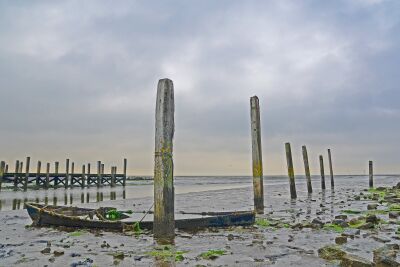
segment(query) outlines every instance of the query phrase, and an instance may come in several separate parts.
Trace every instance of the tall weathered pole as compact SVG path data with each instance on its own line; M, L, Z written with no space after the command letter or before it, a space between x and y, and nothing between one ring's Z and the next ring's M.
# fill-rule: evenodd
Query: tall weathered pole
M174 91L173 82L168 79L162 79L158 81L157 93L155 123L155 138L154 183L154 224L153 229L154 237L159 240L168 242L172 241L175 235L174 204L173 163L173 147L174 125Z
M330 172L331 184L331 188L334 188L334 178L333 169L332 162L331 151L332 150L328 149L328 157Z
M127 171L127 160L128 159L124 158L123 171L123 183L122 183L124 187L126 185Z
M293 164L291 149L290 143L286 143L285 146L287 162L288 173L290 186L290 191L291 199L295 199L297 198L297 194L296 190L295 181L294 171Z
M323 160L323 156L321 154L319 157L320 165L321 181L321 189L324 190L326 189L325 182L324 164Z
M372 188L373 188L374 185L373 180L373 161L369 161L369 187Z
M24 191L28 190L27 189L28 184L29 180L29 175L30 161L30 157L27 157L26 160L26 166L25 177L23 185Z
M263 181L263 176L262 155L261 136L260 113L259 100L257 96L250 97L251 124L252 151L252 161L253 179L254 201L254 206L256 213L260 214L264 214L264 204Z
M16 160L15 167L14 182L14 190L17 190L18 189L19 177L18 172L19 174L19 168L20 164L19 160Z
M70 160L68 159L66 159L66 171L64 184L65 188L68 188L69 184L69 166Z
M1 190L3 178L5 172L5 168L6 164L4 161L1 161L0 166L0 190Z
M307 149L305 145L302 146L302 151L304 164L305 170L305 174L307 182L307 189L309 194L313 193L312 192L311 174L310 173L309 163Z

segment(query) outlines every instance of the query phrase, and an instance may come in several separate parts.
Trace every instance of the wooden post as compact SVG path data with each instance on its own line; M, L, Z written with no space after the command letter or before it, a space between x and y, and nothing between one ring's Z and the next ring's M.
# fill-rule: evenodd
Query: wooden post
M15 168L14 181L14 190L17 190L18 186L19 178L18 172L19 174L19 167L20 163L19 160L16 160Z
M1 161L0 166L0 190L1 190L3 178L5 170L5 165L6 165L4 161Z
M46 173L45 188L47 189L49 188L50 178L50 163L47 163L46 168Z
M70 174L71 178L70 183L70 187L73 187L75 179L74 178L74 162L72 162L71 165L71 176Z
M328 158L330 171L331 185L332 190L334 187L334 179L333 168L332 164L331 151L332 150L328 149Z
M89 186L91 182L90 174L91 172L91 165L89 162L87 165L87 172L86 185Z
M101 175L102 173L101 178L101 185L103 185L103 181L104 171L105 167L104 164L101 164Z
M55 171L54 184L55 188L59 183L59 179L58 175L59 169L59 162L55 162Z
M302 151L304 164L305 170L305 174L307 182L307 189L309 194L313 193L312 192L311 174L310 173L309 163L307 149L305 145L302 146Z
M25 192L27 189L28 184L29 180L29 175L30 161L30 157L27 157L26 160L26 169L25 174L24 184L23 186Z
M24 162L20 161L19 168L18 172L21 174L23 173L23 163ZM22 179L22 176L21 177Z
M297 197L295 182L295 180L293 164L291 149L290 143L286 143L285 146L287 162L288 173L290 186L290 191L291 199L296 199Z
M250 97L251 125L252 149L252 160L253 180L254 202L254 206L256 213L260 214L264 214L264 204L263 181L263 174L262 157L261 134L260 115L259 100L257 96Z
M82 168L81 183L81 184L82 189L85 185L85 166L83 163Z
M320 165L321 181L321 189L324 190L326 189L325 182L324 166L323 157L321 154L319 157Z
M97 164L97 187L100 187L101 181L102 180L101 175L101 161L98 161Z
M155 126L155 148L154 171L154 222L153 229L154 237L161 241L169 242L173 240L175 235L174 204L173 166L173 147L174 125L174 93L173 82L168 79L161 79L158 83L157 92Z
M70 160L68 159L66 159L66 171L64 183L64 187L67 188L68 188L69 182L69 166Z
M40 180L38 180L42 177L40 175L41 169L41 161L38 161L37 166L36 181L36 186L39 186L40 184Z
M127 160L128 159L124 158L123 173L123 183L122 183L124 187L126 185L127 171Z
M374 185L373 180L373 161L369 161L369 187L372 188L373 188Z
M5 173L8 173L9 165L7 163L5 166Z
M113 187L115 186L116 172L116 167L111 167L111 186Z

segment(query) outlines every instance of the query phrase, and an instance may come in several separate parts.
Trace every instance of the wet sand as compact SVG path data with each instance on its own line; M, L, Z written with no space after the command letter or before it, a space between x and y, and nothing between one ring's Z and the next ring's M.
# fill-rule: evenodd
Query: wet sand
M290 201L287 178L265 178L265 214L259 217L269 220L280 220L285 227L266 227L258 225L250 227L235 227L227 229L209 229L195 233L177 232L175 250L184 251L183 260L176 263L177 266L264 266L268 265L279 266L331 266L337 264L320 259L317 252L323 246L335 243L335 238L341 234L327 229L295 228L295 224L309 222L318 217L323 222L332 221L343 210L366 210L369 203L377 203L370 200L355 200L355 196L368 187L368 178L364 176L339 176L335 178L336 186L334 191L328 189L321 193L318 176L313 178L314 194L307 196L305 179L298 179L297 185L298 197L297 201ZM32 223L25 210L3 210L0 214L0 266L111 266L115 264L119 266L154 266L155 258L149 254L158 247L150 234L143 234L136 236L131 233L114 233L98 231L82 232L71 232L59 229L24 227ZM206 178L177 182L176 211L184 210L188 212L234 210L252 210L252 191L250 178L227 178L217 177L208 181L214 181L211 186L200 192L192 192L196 186L200 188L207 182ZM372 251L386 243L399 243L399 235L393 234L399 225L390 223L380 225L380 230L363 230L340 247L345 251L372 260ZM123 209L131 209L137 211L147 210L152 204L151 189L148 196L134 198L128 197L109 201L77 204L81 206L95 207L100 206L113 206ZM375 186L393 186L400 181L400 176L375 176ZM224 254L212 260L203 259L198 255L211 249L224 251ZM237 179L234 188L229 189L230 179ZM46 247L50 247L50 253L41 253ZM388 221L387 214L378 215ZM184 191L185 184L192 189ZM146 184L138 189L145 191ZM55 251L62 255L55 256Z

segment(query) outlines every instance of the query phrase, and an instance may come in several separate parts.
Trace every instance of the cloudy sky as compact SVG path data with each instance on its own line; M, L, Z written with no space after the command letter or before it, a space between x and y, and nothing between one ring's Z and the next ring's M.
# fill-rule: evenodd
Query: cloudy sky
M296 173L302 174L301 145L307 144L313 173L318 174L318 154L326 155L326 149L331 147L336 173L365 173L369 159L374 160L377 173L400 173L400 71L400 0L353 0L321 1L317 0L235 1L15 1L0 0L0 158L10 163L29 155L35 160L64 162L67 156L79 164L101 160L121 166L123 157L128 157L129 174L151 175L153 170L155 97L158 79L167 77L174 81L176 106L175 159L175 175L251 175L251 154L249 98L256 94L260 98L264 165L264 174L285 174L286 163L283 143L291 141Z

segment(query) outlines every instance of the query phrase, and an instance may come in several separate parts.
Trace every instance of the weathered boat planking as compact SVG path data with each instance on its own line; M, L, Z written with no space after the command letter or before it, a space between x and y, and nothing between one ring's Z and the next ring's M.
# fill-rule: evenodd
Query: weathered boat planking
M105 213L112 208L108 208L92 209L75 207L57 206L46 206L42 204L32 203L26 203L25 206L35 226L60 226L71 227L88 228L108 230L121 231L130 226L132 226L137 222L125 222L122 220L117 221L103 220L93 220L77 217L80 216L91 216L99 214L103 217L105 217ZM179 219L175 221L175 227L184 230L193 230L210 227L246 226L254 224L255 220L255 213L252 211L239 211L235 212L211 212L197 213L203 216L198 218ZM153 221L142 221L140 224L140 228L149 230L153 230Z

